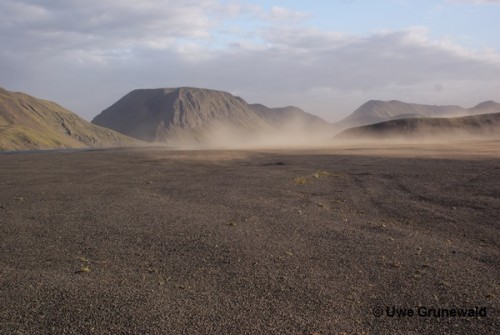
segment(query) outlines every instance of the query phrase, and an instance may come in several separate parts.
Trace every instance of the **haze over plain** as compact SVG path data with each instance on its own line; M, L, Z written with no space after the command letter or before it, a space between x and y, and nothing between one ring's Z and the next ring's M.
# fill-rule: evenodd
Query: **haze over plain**
M499 1L328 1L301 2L297 1L218 1L212 0L190 1L88 1L81 3L70 1L6 1L0 4L0 40L5 47L0 52L0 86L56 101L88 120L95 116L129 91L138 88L193 86L224 90L243 97L250 103L259 102L271 107L293 105L330 121L339 121L369 99L392 100L431 104L455 104L470 108L484 100L500 101L500 47L497 35L500 10Z

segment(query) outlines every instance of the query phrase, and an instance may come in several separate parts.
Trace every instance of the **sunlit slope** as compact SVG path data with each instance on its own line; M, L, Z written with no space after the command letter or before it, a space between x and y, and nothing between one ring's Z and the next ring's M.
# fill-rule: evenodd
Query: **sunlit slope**
M36 98L23 93L16 93L0 88L0 150L20 150L66 148L99 147L118 146L138 144L138 141L113 131L89 123L70 111L53 102Z

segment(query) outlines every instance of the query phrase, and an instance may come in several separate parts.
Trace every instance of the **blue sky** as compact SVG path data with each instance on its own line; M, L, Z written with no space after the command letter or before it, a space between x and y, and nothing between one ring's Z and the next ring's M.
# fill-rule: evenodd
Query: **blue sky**
M336 121L348 115L369 99L389 100L393 99L426 104L460 104L468 108L484 100L500 100L500 19L500 0L381 0L377 1L343 0L320 1L158 0L49 0L1 0L0 5L0 86L56 101L89 120L129 91L137 88L193 86L225 90L242 97L249 102L259 102L271 106L295 105L331 121Z

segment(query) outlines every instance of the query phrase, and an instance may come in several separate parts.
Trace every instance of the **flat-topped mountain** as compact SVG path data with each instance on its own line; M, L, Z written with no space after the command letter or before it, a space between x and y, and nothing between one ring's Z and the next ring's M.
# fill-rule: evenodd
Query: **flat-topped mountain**
M447 118L419 118L399 119L347 129L336 136L336 139L358 140L369 139L409 139L442 138L472 136L500 136L500 113L495 113L491 114L481 114L463 117Z
M297 108L291 107L276 109L268 108L262 105L250 105L241 98L227 92L198 88L183 87L179 88L141 89L132 91L94 118L92 122L130 136L150 142L177 143L201 143L216 142L221 143L239 140L246 140L250 141L265 135L276 135L281 132L287 123L297 121L306 128L319 124L329 128L328 123Z
M26 94L11 92L0 87L0 150L21 150L67 148L97 147L120 146L138 144L138 141L108 129L97 126L86 121L70 111L53 102L36 98Z

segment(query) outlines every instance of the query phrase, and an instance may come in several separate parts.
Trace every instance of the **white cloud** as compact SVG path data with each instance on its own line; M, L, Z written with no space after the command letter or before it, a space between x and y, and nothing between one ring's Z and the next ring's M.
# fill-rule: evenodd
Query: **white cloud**
M214 4L212 0L192 1L171 1L167 2L158 0L138 1L127 0L119 1L90 0L86 1L57 0L45 1L41 4L37 1L4 0L0 8L0 23L3 30L3 38L14 37L9 43L14 43L31 50L43 49L47 44L58 50L87 49L108 49L127 48L148 45L156 47L169 46L172 38L176 39L189 38L208 38L210 29L215 24L207 13Z
M367 99L406 99L414 102L475 104L482 99L500 99L500 55L492 50L470 50L447 39L432 39L427 28L419 27L360 35L322 30L295 23L308 14L276 6L267 11L260 7L237 2L229 3L214 0L176 1L89 0L84 2L73 0L45 0L41 6L37 1L3 0L0 6L0 42L5 47L0 49L0 71L5 88L19 90L56 100L89 119L94 116L130 90L141 87L196 86L227 90L241 95L250 102L262 102L273 106L294 104L332 120L351 112ZM250 27L227 31L222 43L219 35L226 19L243 18L251 21Z

